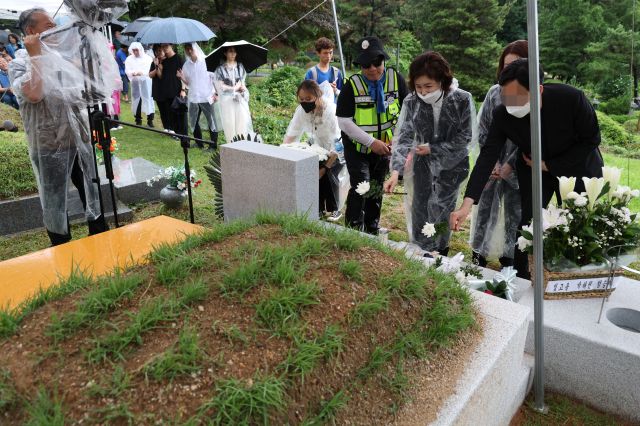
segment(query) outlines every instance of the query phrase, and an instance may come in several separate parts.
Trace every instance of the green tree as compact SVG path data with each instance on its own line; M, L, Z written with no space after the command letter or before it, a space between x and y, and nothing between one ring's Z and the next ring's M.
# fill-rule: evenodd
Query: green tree
M494 81L494 74L501 47L496 40L496 33L503 25L507 10L507 6L500 6L496 0L471 0L463 3L458 0L425 0L423 8L426 20L426 25L430 38L430 48L442 54L449 62L461 88L469 91L478 99L482 98Z
M568 81L575 76L581 81L581 76L578 71L578 65L587 59L586 48L590 43L600 38L605 26L602 14L602 7L598 5L592 5L589 0L544 0L540 2L539 16L539 33L541 62L545 71L562 80Z
M502 29L497 34L498 43L504 45L514 41L527 39L527 15L526 0L499 0L499 4L509 8Z

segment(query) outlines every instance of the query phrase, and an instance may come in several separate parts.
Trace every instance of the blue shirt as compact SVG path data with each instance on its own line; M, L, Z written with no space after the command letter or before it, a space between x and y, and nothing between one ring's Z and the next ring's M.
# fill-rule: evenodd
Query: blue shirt
M17 105L17 99L13 93L4 93L4 97L1 93L0 97L2 97L2 102L4 103ZM4 71L0 70L0 86L3 88L9 88L11 87L9 79L7 73Z
M128 55L121 49L116 52L116 62L118 63L120 75L125 77L125 62Z
M334 68L330 65L328 72L323 72L316 66L309 69L305 75L305 79L313 79L312 73L312 69L315 68L317 73L317 77L316 82L320 84L328 80L331 83L336 82L337 88L338 90L342 90L343 84L343 78L342 73L338 70L337 82L334 73Z

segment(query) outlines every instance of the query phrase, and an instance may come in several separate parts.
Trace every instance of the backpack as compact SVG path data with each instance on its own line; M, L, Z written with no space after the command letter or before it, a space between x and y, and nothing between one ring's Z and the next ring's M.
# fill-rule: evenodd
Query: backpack
M331 82L332 83L338 82L337 81L340 72L338 68L334 66L330 67L333 73L333 78ZM311 68L311 71L312 79L317 82L318 78L318 76L317 65Z

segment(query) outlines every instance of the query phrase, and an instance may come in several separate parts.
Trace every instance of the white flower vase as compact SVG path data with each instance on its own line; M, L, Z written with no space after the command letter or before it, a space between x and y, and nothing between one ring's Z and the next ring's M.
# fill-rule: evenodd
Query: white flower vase
M179 209L184 203L187 196L187 192L181 190L174 186L166 185L160 192L160 199L168 209Z

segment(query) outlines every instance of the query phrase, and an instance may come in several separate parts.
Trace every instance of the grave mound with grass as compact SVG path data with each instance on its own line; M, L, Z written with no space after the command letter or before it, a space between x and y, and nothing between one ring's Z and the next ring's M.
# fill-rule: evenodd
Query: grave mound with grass
M474 309L469 294L449 276L443 275L356 233L324 228L303 218L262 214L253 221L220 225L175 245L158 247L149 257L149 263L94 279L78 270L58 286L42 292L14 310L0 311L0 423L5 424L279 424L385 424L393 421L393 416L410 394L416 362L459 357L450 346L469 346L477 332ZM443 400L454 390L438 388Z

